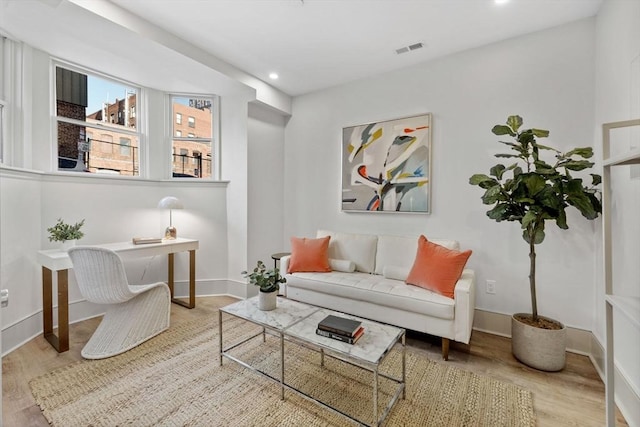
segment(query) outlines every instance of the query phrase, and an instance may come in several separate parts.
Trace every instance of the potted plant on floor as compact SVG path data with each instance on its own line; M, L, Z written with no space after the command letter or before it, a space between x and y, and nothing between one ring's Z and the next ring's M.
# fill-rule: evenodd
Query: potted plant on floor
M78 222L73 225L65 223L61 218L58 218L57 222L54 226L47 228L49 235L49 241L57 241L61 242L61 250L67 250L75 245L76 241L82 238L85 234L80 230L84 224L84 219Z
M280 283L286 283L286 279L279 275L279 268L267 269L263 261L258 261L256 266L251 273L244 271L240 273L245 277L249 279L249 283L259 287L259 309L266 311L272 310L276 308L277 300L277 293Z
M490 169L490 176L475 173L468 182L485 190L482 200L485 205L494 205L487 213L488 217L496 221L518 221L523 231L523 237L529 248L530 268L529 279L532 313L517 313L512 316L512 352L517 359L529 366L546 371L559 371L565 366L566 329L560 322L538 315L536 293L536 246L544 241L546 221L554 221L559 228L568 229L565 209L570 206L576 207L585 218L593 220L602 212L597 187L601 181L600 175L591 174L591 185L584 185L582 179L574 177L572 173L589 169L595 164L588 160L593 154L592 147L576 148L565 153L537 143L536 138L548 137L550 131L538 129L519 130L523 122L521 116L509 116L505 125L495 125L491 131L498 136L506 135L513 138L513 142L500 141L513 151L508 154L496 154L497 158L514 159L515 163L508 166L497 164ZM555 154L554 164L548 163L539 156L543 150Z

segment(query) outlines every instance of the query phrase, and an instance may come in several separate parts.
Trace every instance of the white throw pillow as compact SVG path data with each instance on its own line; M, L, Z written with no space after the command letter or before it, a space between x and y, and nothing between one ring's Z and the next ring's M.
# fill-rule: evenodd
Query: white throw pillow
M374 272L377 241L377 235L357 234L320 230L316 233L318 238L329 235L331 237L329 245L329 258L338 259L349 260L355 263L356 270L361 272L370 273ZM413 257L416 257L414 252Z

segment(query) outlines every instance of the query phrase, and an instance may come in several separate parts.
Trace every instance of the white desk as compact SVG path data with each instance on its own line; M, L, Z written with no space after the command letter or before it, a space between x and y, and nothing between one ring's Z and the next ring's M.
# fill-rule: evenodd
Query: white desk
M199 247L199 240L179 238L174 240L166 240L161 243L151 244L135 245L131 242L123 242L95 245L90 246L106 248L113 250L123 259L127 259L160 255L168 255L168 285L170 289L172 302L188 308L195 308L195 252ZM37 261L42 265L43 295L43 335L59 353L69 350L68 294L68 269L72 268L72 263L67 253L58 249L37 251ZM174 253L189 251L189 298L188 303L174 298ZM58 303L58 337L53 333L53 301L52 294L53 282L52 277L53 271L57 271Z

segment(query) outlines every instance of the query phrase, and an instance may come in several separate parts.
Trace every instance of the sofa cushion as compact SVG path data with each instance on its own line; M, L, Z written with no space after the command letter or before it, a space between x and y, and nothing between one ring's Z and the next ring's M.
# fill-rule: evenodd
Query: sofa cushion
M288 266L288 273L297 272L328 272L332 270L329 264L328 250L330 237L328 236L323 238L315 239L291 237L291 247L292 251Z
M408 276L411 268L408 268L388 265L383 268L383 276L388 279L392 279L399 280L404 282Z
M350 299L370 302L379 305L383 311L386 306L449 320L454 319L454 300L428 290L419 287L406 285L403 281L388 279L380 275L361 273L347 273L334 271L327 273L296 273L287 275L287 286L311 290Z
M409 270L412 268L416 255L418 246L418 237L411 237L384 235L379 235L376 253L375 273L383 276L385 266L403 267ZM456 240L433 239L431 241L452 250L459 250L459 244Z
M329 258L338 259L349 260L355 263L356 271L370 273L374 272L377 240L377 236L364 234L356 234L319 230L316 237L323 237L330 236L329 251Z
M351 261L347 260L336 259L330 258L329 261L330 266L332 270L334 270L344 272L348 272L350 273L355 271L355 263Z
M460 277L468 259L471 254L470 250L462 252L451 250L427 240L425 236L420 236L418 243L418 248L414 264L406 280L407 284L418 286L438 293L450 298L454 299L454 289L457 282Z

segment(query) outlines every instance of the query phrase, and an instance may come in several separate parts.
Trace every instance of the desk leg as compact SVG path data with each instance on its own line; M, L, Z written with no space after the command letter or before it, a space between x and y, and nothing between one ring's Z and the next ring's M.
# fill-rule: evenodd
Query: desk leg
M168 285L170 289L171 299L172 302L190 309L195 308L195 283L196 267L195 263L196 259L195 250L189 250L189 301L187 302L174 298L174 254L172 253L168 254Z
M59 353L64 352L69 350L69 333L68 310L68 270L61 270L57 272L58 302L58 337L53 332L53 289L52 271L46 267L42 267L43 281L43 334L45 338Z

